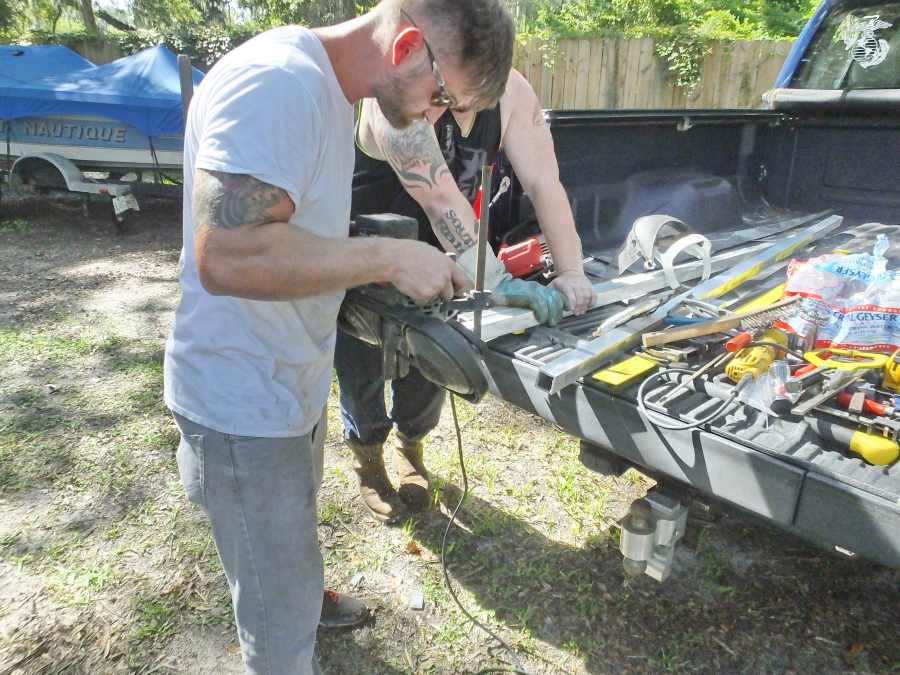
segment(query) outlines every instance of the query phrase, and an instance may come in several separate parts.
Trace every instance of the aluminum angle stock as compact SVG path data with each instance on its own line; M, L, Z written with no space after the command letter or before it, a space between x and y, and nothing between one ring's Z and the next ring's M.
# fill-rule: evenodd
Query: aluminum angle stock
M793 235L780 240L729 269L699 284L692 289L676 296L661 306L651 315L635 319L625 325L610 331L561 356L541 368L537 381L538 387L552 394L556 394L582 377L605 365L609 360L637 343L644 332L661 328L664 318L687 299L707 299L720 297L759 275L768 267L787 258L808 245L828 235L840 226L843 220L842 216L832 215Z
M593 284L597 299L592 309L645 297L649 293L655 292L668 287L669 283L663 269L655 271L626 275L614 279ZM496 307L484 313L482 321L482 341L489 341L510 333L531 328L538 325L533 313L526 309L503 307ZM757 243L739 249L724 251L711 259L711 268L714 273L733 266L753 254L765 249L768 245ZM699 261L691 261L675 267L679 279L683 282L699 278L703 272L703 263ZM474 329L473 313L460 313L460 322L470 330ZM565 316L570 316L572 312L566 312Z

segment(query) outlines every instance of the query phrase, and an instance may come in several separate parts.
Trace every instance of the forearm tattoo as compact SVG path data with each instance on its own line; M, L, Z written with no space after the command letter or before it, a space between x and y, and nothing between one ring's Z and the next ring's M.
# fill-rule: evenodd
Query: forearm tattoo
M471 235L466 230L461 220L454 209L449 209L447 212L439 216L435 223L438 231L452 247L456 253L461 254L476 244Z
M219 227L230 229L242 226L264 224L274 220L267 212L282 201L286 196L284 190L265 183L249 175L207 171L197 172L193 195L192 211L195 227Z
M449 174L449 170L438 146L431 127L426 122L415 122L403 130L390 129L385 131L384 150L387 159L403 183L413 187L434 188L442 177Z

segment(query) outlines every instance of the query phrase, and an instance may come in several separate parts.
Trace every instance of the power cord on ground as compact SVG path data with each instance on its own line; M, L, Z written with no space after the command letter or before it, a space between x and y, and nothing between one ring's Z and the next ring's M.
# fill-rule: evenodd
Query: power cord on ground
M463 489L460 499L452 512L444 533L441 546L441 563L445 584L452 599L460 610L472 624L479 628L493 639L517 661L516 650L512 647L487 626L481 622L464 607L453 588L449 575L446 559L446 552L448 537L451 529L468 493L468 479L464 461L460 427L455 402L456 396L451 394L450 398L452 414L457 440L458 457L462 476ZM518 675L528 675L530 674L519 666L511 669L493 668L481 670L475 675L481 675L489 673L512 673Z

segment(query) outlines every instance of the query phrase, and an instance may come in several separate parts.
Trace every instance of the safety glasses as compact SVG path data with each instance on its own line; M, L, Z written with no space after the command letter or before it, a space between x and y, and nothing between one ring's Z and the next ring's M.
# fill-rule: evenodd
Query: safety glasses
M433 107L445 107L454 108L458 107L458 100L451 94L447 88L445 79L438 65L433 52L423 33L423 42L430 60L433 75L439 90L433 94L430 102ZM413 26L421 31L417 24L403 8L400 11L401 16Z

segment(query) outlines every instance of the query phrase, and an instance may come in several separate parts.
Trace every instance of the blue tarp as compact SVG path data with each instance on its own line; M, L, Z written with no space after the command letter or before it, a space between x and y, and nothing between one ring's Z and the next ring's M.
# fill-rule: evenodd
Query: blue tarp
M26 84L48 76L94 67L92 63L75 52L63 46L44 45L36 46L0 45L0 83L7 84L14 82Z
M181 98L176 56L164 46L160 45L102 66L95 66L86 61L86 66L73 70L52 70L54 64L63 60L59 53L49 55L43 67L51 73L24 82L20 81L21 73L10 72L0 65L0 120L53 115L85 115L112 118L129 124L148 136L183 133ZM193 78L195 86L202 80L202 72L194 68ZM32 72L38 72L39 67L35 65Z

